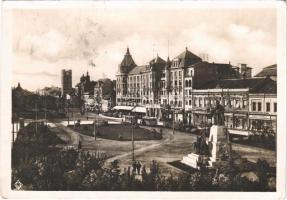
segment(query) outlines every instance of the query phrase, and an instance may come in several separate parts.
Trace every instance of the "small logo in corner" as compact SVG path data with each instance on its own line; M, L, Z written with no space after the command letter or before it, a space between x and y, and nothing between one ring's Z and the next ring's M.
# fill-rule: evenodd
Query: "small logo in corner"
M17 180L14 185L17 190L20 190L22 188L23 184L18 180Z

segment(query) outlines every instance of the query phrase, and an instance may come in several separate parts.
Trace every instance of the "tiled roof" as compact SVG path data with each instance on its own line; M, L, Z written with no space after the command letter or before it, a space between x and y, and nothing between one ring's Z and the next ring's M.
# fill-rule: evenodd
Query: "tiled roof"
M186 50L174 58L181 59L200 59L200 60L202 59L191 52L186 48Z
M127 51L119 67L120 71L120 72L125 73L127 73L132 67L136 66L136 65L129 51L129 48L127 48Z
M254 76L256 77L260 77L273 76L277 76L277 64L276 64L263 68L262 72L261 70L257 75Z
M217 73L219 77L217 78L221 79L236 78L240 78L241 76L241 74L235 69L233 68L235 67L230 64L220 63L212 63L213 66L217 67Z
M187 67L189 65L193 64L202 60L202 59L191 52L186 48L186 50L173 59L178 59L179 63L179 67Z
M156 57L152 59L149 63L152 64L152 63L165 64L166 62L166 61L157 55Z
M18 85L19 86L14 89L13 88L13 92L15 92L22 95L27 96L36 95L32 92L27 90L22 88L22 87Z
M135 74L139 74L139 73L147 71L146 68L148 66L144 65L142 66L137 66L132 69L129 73L129 75Z
M238 89L249 88L251 93L276 93L277 89L277 85L275 81L274 81L269 78L251 78L247 79L230 79L216 80L208 82L199 88L196 89L213 89L217 88L232 89Z

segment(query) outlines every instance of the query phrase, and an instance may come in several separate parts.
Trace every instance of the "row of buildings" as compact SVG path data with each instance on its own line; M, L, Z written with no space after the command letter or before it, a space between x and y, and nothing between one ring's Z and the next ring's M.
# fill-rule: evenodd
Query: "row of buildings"
M186 50L171 60L169 57L165 60L158 56L158 55L146 64L142 65L137 65L133 59L128 48L122 61L119 65L116 77L116 107L113 109L123 113L134 112L151 119L153 118L163 122L172 120L174 116L176 122L181 122L186 125L203 126L211 123L210 110L218 99L225 107L225 122L232 133L247 135L251 131L255 131L272 130L276 132L277 94L277 87L276 78L277 66L275 65L264 68L261 72L252 78L252 68L245 64L241 64L234 66L230 64L218 63L211 63L204 61L198 56L192 53L186 47Z
M83 74L80 79L80 82L75 85L75 88L72 87L72 70L67 70L63 69L61 78L62 88L62 97L69 98L72 106L76 107L80 107L84 110L88 110L93 111L97 110L104 111L110 110L111 108L115 106L115 82L107 78L105 79L100 79L96 81L92 81L90 78L89 72L86 73L86 75Z

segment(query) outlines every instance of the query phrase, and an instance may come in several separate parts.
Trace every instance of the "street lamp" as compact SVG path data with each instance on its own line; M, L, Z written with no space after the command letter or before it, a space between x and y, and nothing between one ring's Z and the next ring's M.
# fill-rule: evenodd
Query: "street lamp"
M134 126L137 122L136 116L133 116L131 113L132 118L131 119L132 137L131 135L132 143L132 161L136 160L135 159L134 152Z
M136 160L134 158L134 131L133 118L132 119L132 161Z
M174 136L175 132L175 112L176 106L175 108L177 100L177 96L175 96L174 99L173 106L174 104L173 113L173 131L172 133Z
M96 141L96 126L95 128L96 124L96 118L95 116L94 125L94 138Z
M37 110L38 112L37 103L38 96L37 95L39 94L36 94L35 105L35 135L37 135L37 131L38 129L37 125L38 115Z
M69 102L67 102L67 116L68 114L67 118L68 122L68 127L69 125L69 120L70 122L69 115L70 115L69 112Z

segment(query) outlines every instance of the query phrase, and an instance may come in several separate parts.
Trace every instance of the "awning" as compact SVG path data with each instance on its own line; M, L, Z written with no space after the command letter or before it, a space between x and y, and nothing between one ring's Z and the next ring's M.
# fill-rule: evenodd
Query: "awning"
M113 110L125 110L129 111L133 109L135 107L131 106L115 106L115 107L111 109Z
M146 113L146 107L136 107L131 111L133 112L142 113Z

